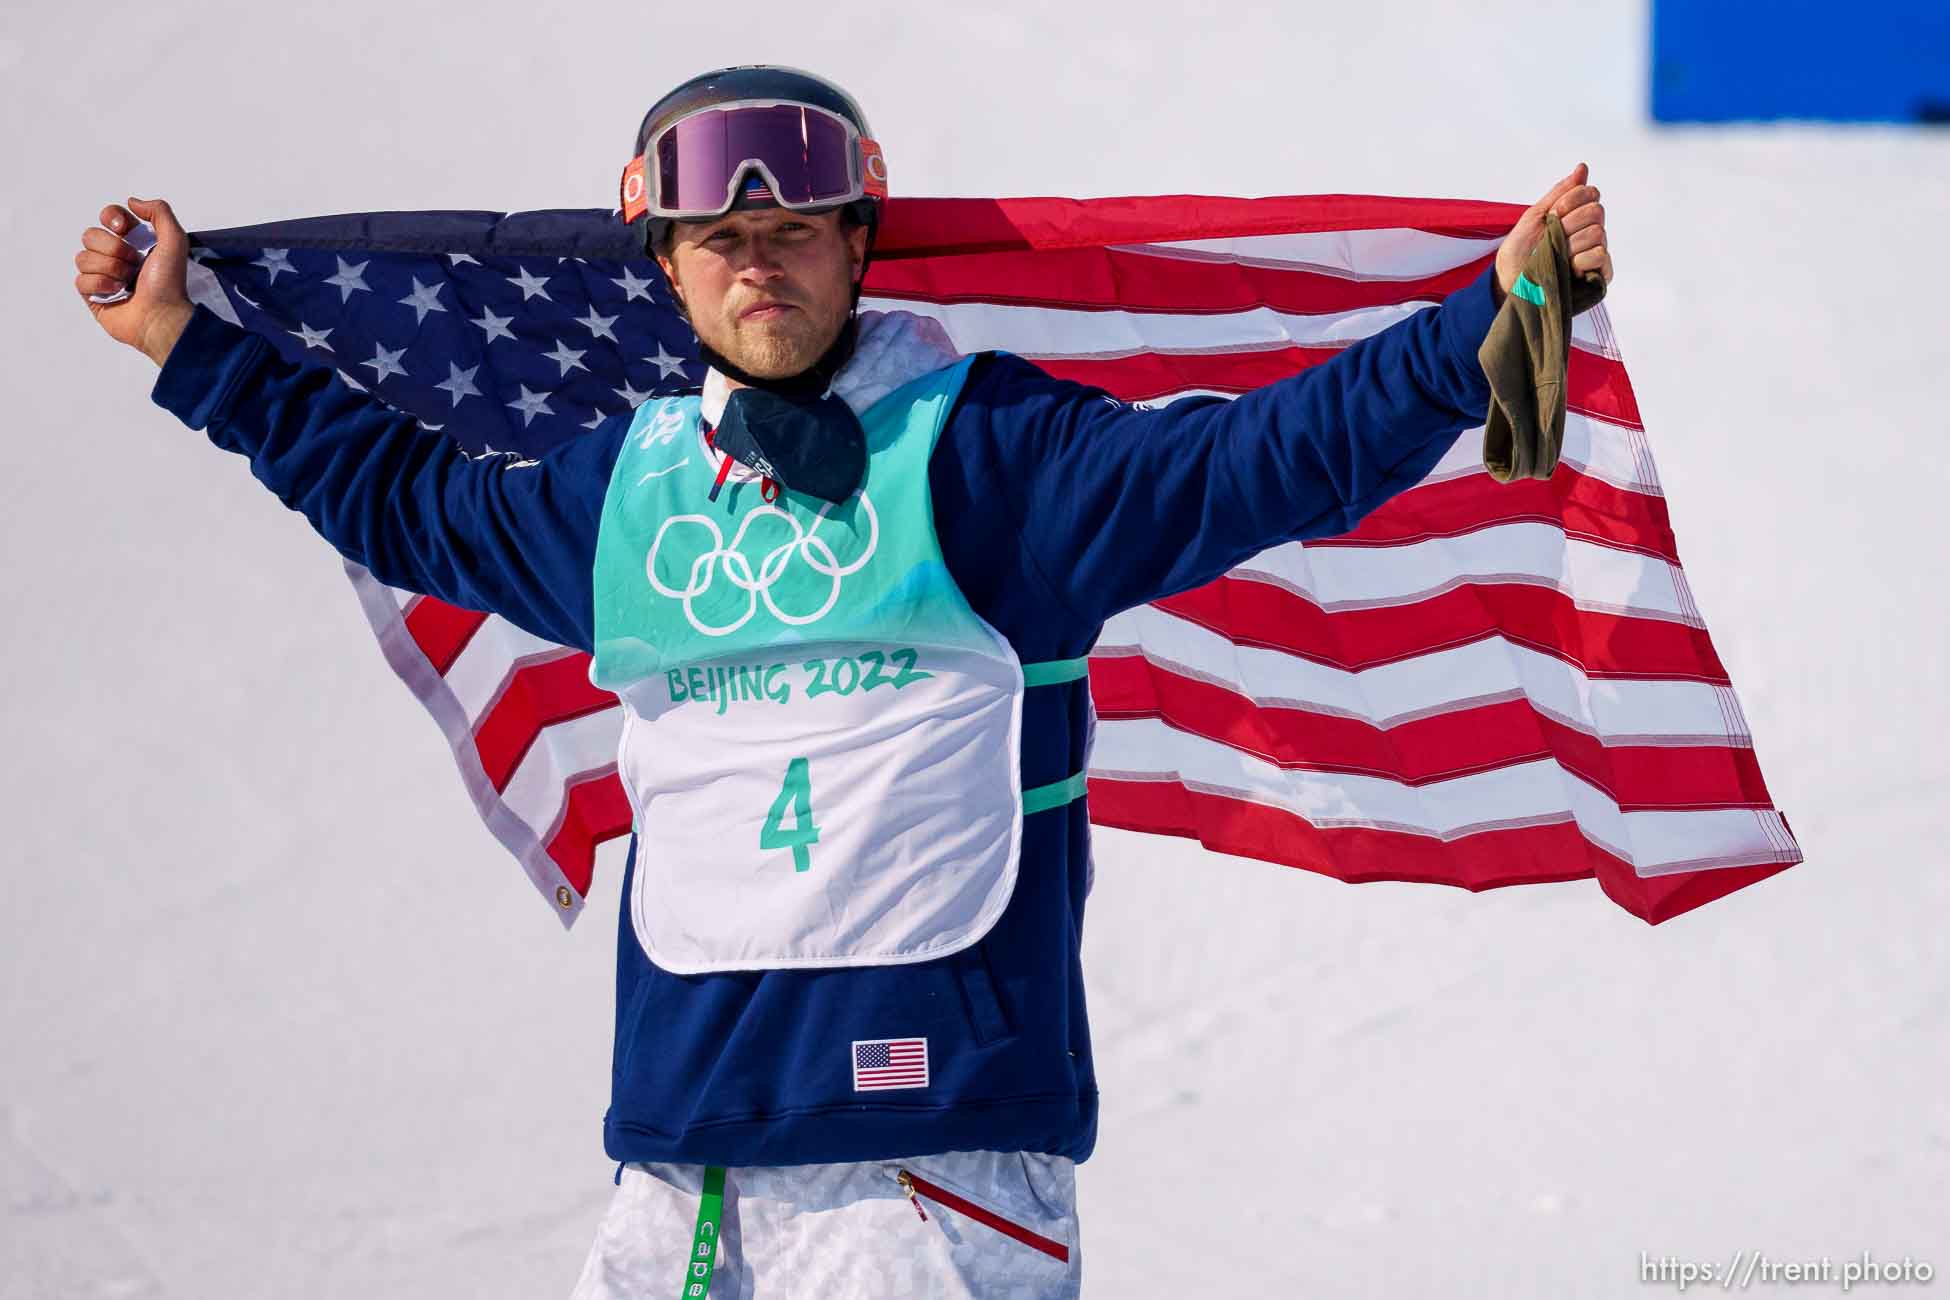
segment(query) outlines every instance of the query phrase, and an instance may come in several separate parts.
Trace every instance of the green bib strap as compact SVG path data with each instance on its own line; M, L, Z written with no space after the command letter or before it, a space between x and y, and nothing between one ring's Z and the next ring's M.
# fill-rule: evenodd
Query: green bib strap
M680 1292L680 1300L699 1300L707 1295L717 1256L726 1172L725 1167L708 1166L705 1171L693 1245Z
M1085 795L1087 790L1087 772L1080 771L1067 778L1023 791L1022 800L1024 814L1028 815L1065 805Z
M1087 656L1070 659L1022 663L1025 688L1060 683L1087 677Z
M1025 790L1022 795L1023 812L1028 815L1065 805L1086 795L1087 785L1086 773L1078 772L1065 779ZM1041 661L1022 664L1025 688L1048 685L1088 678L1087 656L1063 660Z

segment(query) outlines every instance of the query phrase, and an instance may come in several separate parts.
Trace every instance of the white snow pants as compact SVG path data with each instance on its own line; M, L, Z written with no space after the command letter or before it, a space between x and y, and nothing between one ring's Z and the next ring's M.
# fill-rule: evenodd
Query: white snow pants
M854 1163L774 1167L731 1167L726 1174L715 1271L708 1284L710 1300L1078 1300L1081 1272L1073 1160L1048 1154L979 1151ZM702 1165L634 1164L625 1166L571 1300L677 1300L687 1279L705 1171ZM908 1172L914 1198L898 1177Z

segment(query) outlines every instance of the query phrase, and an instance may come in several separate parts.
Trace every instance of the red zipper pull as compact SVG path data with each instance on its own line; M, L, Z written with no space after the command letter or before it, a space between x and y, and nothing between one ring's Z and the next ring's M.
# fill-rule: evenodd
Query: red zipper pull
M707 496L707 500L715 502L727 479L733 463L733 458L727 455L722 460L714 482Z
M905 1169L898 1171L898 1179L917 1214L925 1222L927 1217L921 1205L913 1186L911 1177Z

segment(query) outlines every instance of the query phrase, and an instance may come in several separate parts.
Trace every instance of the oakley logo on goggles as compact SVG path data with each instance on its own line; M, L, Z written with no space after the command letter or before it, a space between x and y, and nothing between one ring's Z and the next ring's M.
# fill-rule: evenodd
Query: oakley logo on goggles
M621 180L622 216L626 223L643 214L668 219L707 219L728 213L739 196L739 178L749 168L760 174L779 206L799 210L835 206L866 197L886 197L887 174L880 147L841 116L810 105L753 100L702 109L664 127L647 144L644 154L627 164Z

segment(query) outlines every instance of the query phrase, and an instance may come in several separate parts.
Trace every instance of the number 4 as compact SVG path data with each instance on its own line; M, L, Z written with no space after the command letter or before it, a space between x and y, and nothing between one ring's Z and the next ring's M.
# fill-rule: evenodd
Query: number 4
M792 849L795 871L806 872L810 865L810 845L819 841L819 830L813 819L808 758L796 757L789 762L781 789L772 804L759 838L761 850ZM796 827L788 830L782 823L788 806L794 811Z

